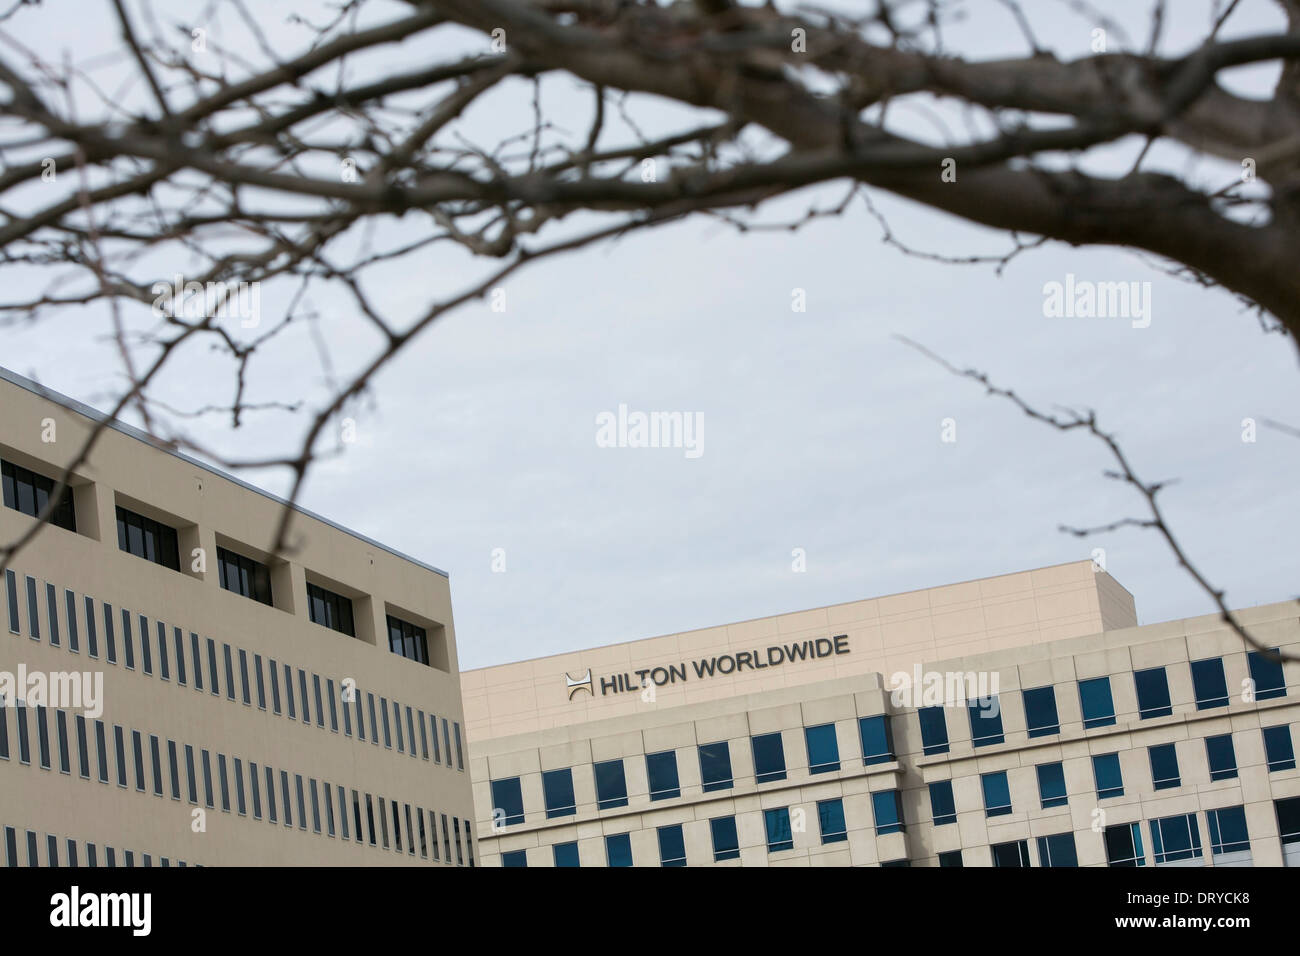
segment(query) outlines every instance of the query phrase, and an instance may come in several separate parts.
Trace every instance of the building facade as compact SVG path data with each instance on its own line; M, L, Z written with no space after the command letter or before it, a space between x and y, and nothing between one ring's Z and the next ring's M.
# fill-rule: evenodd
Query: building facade
M291 555L268 554L284 502L155 443L126 425L109 423L39 534L10 560L0 583L0 859L10 866L357 865L474 866L477 853L448 579L445 574L301 509L293 517ZM11 373L0 371L0 470L3 474L0 542L14 542L29 529L100 414Z
M1216 615L1137 627L1132 597L1105 572L1077 563L474 671L463 674L482 861L487 866L1097 866L1300 865L1300 782L1293 741L1300 715L1300 664L1249 651ZM1293 601L1239 613L1255 638L1291 657L1300 656L1300 610Z

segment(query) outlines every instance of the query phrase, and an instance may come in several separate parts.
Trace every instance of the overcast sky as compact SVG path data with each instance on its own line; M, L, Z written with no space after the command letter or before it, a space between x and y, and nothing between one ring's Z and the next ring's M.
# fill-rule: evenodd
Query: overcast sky
M744 235L703 218L537 264L509 279L504 313L476 303L439 322L376 380L369 402L353 410L358 440L310 476L304 506L449 572L462 668L474 667L1082 559L1101 546L1110 572L1134 594L1142 624L1213 610L1154 532L1130 529L1082 540L1057 530L1145 515L1139 496L1101 475L1112 463L1095 439L1049 430L895 340L905 334L960 365L978 367L1037 405L1094 408L1145 479L1178 479L1161 497L1189 554L1237 607L1290 599L1297 594L1293 548L1300 526L1293 500L1300 440L1260 425L1255 443L1242 442L1243 418L1300 423L1295 348L1280 335L1267 335L1231 296L1177 281L1129 252L1050 246L1020 255L999 278L991 266L953 266L912 257L887 244L863 204L841 215L789 232ZM89 308L0 335L0 363L84 401L105 407L122 383L101 311ZM1151 325L1136 329L1128 319L1045 317L1044 284L1080 280L1151 282ZM680 411L703 416L702 455L692 458L675 448L598 448L596 416L624 405L639 411ZM474 264L453 251L430 251L385 272L374 293L389 314L408 316L462 284ZM1004 251L1008 239L873 191L896 234L912 247L951 254ZM254 398L324 398L324 373L305 332L259 365ZM197 407L229 386L228 365L197 349L160 382L152 397L177 407ZM217 421L183 427L229 453L247 457L294 448L306 421L279 418L232 433ZM345 300L322 299L320 328L336 371L356 367L372 344ZM34 29L46 11L11 27L53 59L66 46L100 50L115 32L89 15L57 36ZM1012 21L982 5L986 18L953 33L985 56L1023 50ZM1077 54L1086 51L1089 28L1061 3L1037 3L1043 33ZM774 221L843 195L839 185L799 194L764 212ZM1209 4L1180 1L1169 48L1205 27ZM1241 16L1240 34L1274 26L1268 3L1255 3ZM479 133L528 101L466 117L466 135ZM6 266L7 297L47 282ZM666 125L681 114L649 103L641 118ZM286 488L282 473L243 475L277 493ZM1140 39L1147 22L1146 5L1127 19ZM292 50L296 33L283 25L270 31ZM794 289L806 290L807 312L791 311ZM572 80L550 100L562 116ZM955 420L957 441L940 440L946 418ZM1155 152L1152 163L1182 163L1179 154ZM493 572L493 549L504 549L505 572ZM792 570L793 550L806 553L806 572ZM1232 176L1224 165L1193 175ZM1104 162L1136 155L1116 149Z

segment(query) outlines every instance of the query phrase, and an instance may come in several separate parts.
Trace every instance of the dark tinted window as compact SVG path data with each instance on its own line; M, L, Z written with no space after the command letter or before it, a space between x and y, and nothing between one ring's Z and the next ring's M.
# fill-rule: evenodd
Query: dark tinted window
M1271 658L1258 651L1250 651L1248 655L1249 672L1254 685L1254 694L1256 701L1286 696L1285 678L1280 660ZM1272 653L1277 654L1279 649L1273 648Z
M1167 677L1164 666L1134 672L1139 712L1139 718L1144 719L1172 715L1172 710Z
M313 622L351 636L355 636L352 602L348 598L311 583L307 583L307 589L310 618Z
M1180 776L1175 744L1169 744L1150 746L1149 755L1154 790L1180 787Z
M429 658L426 632L424 628L403 620L392 615L387 615L387 621L389 636L390 651L403 657L426 665L430 663Z
M1079 689L1084 728L1092 728L1116 724L1109 677L1079 681Z
M1185 814L1153 820L1149 823L1154 860L1157 865L1185 860L1200 859L1203 855L1196 814Z
M1013 813L1007 775L1005 771L1000 771L981 775L981 782L983 793L986 816L991 817Z
M1235 778L1238 776L1234 750L1231 733L1205 738L1211 781Z
M510 825L524 822L524 815L520 781L518 776L506 779L491 781L491 790L493 805L492 813L494 821L499 821L500 825Z
M576 841L562 844L557 844L553 846L554 863L555 867L580 867L578 848Z
M1099 799L1122 796L1124 792L1119 757L1117 753L1093 756L1092 761L1097 793Z
M633 865L629 833L607 835L605 841L607 861L607 865L611 867L629 867Z
M1294 769L1296 765L1289 725L1285 725L1263 728L1262 732L1266 753L1267 767L1270 772L1289 769Z
M117 505L116 513L119 549L174 570L180 570L177 531L173 528Z
M805 729L810 774L818 773L838 771L840 767L837 741L834 724L829 723Z
M542 778L547 819L576 814L576 810L571 767L543 772Z
M220 587L267 605L273 605L269 570L266 565L218 546L217 550Z
M788 808L782 808L769 809L765 811L765 822L768 853L779 852L793 849L793 842Z
M859 726L863 757L866 765L891 762L895 760L894 749L890 724L886 714L859 718Z
M822 844L847 841L847 835L843 804L841 799L837 798L818 802L817 806L820 832Z
M622 758L594 764L594 773L597 795L597 807L601 810L627 806L627 793L624 766Z
M47 506L56 485L55 481L4 460L0 465L0 483L3 489L3 503L5 507L19 511L33 517L39 516ZM49 518L50 523L70 531L76 531L75 514L71 489L65 487Z
M949 741L946 728L946 722L943 708L939 706L921 707L918 711L923 747L923 752L926 756L947 753L949 750Z
M501 858L503 867L518 867L523 868L527 867L526 854L525 850L504 852Z
M938 854L938 862L940 867L964 867L961 851L959 850L943 852Z
M777 732L753 736L751 740L754 762L756 782L760 783L783 780L786 778L786 767L781 733Z
M1190 662L1196 701L1198 710L1209 709L1228 705L1228 699L1225 675L1221 657Z
M1019 840L992 846L993 867L1030 867L1028 845L1027 840Z
M703 792L709 792L733 788L733 783L728 741L722 741L698 746Z
M1004 739L999 699L996 695L971 701L968 706L968 711L972 735L973 747L1004 743Z
M651 801L680 797L680 790L675 751L671 750L658 753L646 755L647 772Z
M1058 715L1053 686L1047 686L1023 691L1028 737L1037 737L1058 734L1060 729Z
M657 833L661 865L667 867L686 867L686 858L683 833L681 825L658 827Z
M955 801L952 784L950 780L930 782L929 791L933 820L935 826L956 823Z
M1059 806L1064 806L1068 803L1062 764L1058 763L1043 764L1036 767L1040 794L1041 805L1043 809Z
M1073 833L1061 833L1037 838L1040 866L1047 867L1078 867L1076 847Z
M739 858L738 837L734 815L711 819L710 824L714 857L715 862Z
M1244 807L1239 806L1207 811L1212 851L1215 855L1245 851L1250 848Z
M899 793L894 790L876 792L872 794L873 809L877 834L900 832L904 829L901 804Z

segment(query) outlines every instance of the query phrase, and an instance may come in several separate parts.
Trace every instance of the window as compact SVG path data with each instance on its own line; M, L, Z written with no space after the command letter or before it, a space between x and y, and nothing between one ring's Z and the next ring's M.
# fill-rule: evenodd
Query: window
M1140 720L1171 715L1172 709L1167 676L1164 666L1138 671L1134 674Z
M1286 697L1286 688L1282 665L1280 659L1271 658L1259 651L1252 651L1247 654L1249 671L1253 686L1255 701L1282 697ZM1278 654L1279 648L1273 648L1271 653Z
M1140 825L1136 822L1109 826L1104 833L1104 843L1106 850L1108 865L1112 867L1139 867L1145 865L1145 857L1141 837Z
M603 810L627 806L627 792L623 759L617 759L594 764L594 771L598 810Z
M817 806L821 839L823 844L847 841L846 825L842 800L837 798L818 802Z
M733 788L733 782L728 741L721 741L715 743L698 746L703 792L709 792Z
M501 863L502 867L510 868L514 867L523 868L527 868L526 851L524 850L503 852L501 856Z
M1175 744L1171 743L1162 745L1150 746L1149 755L1154 790L1178 788L1181 784Z
M633 865L630 837L627 833L609 835L605 837L605 845L608 867L632 867Z
M793 841L788 808L783 807L764 811L768 853L774 853L793 849Z
M947 753L949 749L949 741L947 733L944 712L942 706L930 706L917 709L923 745L923 754L927 756Z
M1063 806L1067 805L1068 801L1062 763L1058 763L1043 764L1036 767L1042 809Z
M392 615L387 615L387 623L389 636L390 652L425 665L430 665L426 632L424 628L407 622Z
M981 778L986 816L991 817L1012 814L1012 808L1007 775L1005 771L982 774Z
M524 815L520 781L519 776L500 780L491 780L491 790L493 805L492 813L494 820L499 820L501 825L506 826L524 822Z
M1058 734L1060 731L1058 713L1053 686L1023 690L1028 736L1031 738Z
M1300 797L1275 800L1275 809L1278 825L1278 830L1284 850L1284 855L1290 863L1293 851L1288 849L1300 842Z
M1187 860L1202 858L1202 851L1196 815L1193 813L1152 820L1149 825L1153 848L1154 861L1157 866Z
M1216 857L1228 854L1248 852L1250 848L1244 807L1239 806L1207 811L1212 853ZM1215 865L1221 865L1217 860Z
M1197 710L1210 709L1229 705L1225 675L1221 657L1190 662L1191 667Z
M1289 726L1284 724L1272 727L1267 727L1262 730L1265 749L1267 765L1269 772L1290 769L1294 769L1296 765L1293 746Z
M219 546L217 551L220 587L269 606L273 604L269 569L266 565Z
M838 771L840 767L837 741L833 722L817 726L805 728L805 735L809 765L809 772L813 774Z
M955 867L959 868L964 866L961 851L958 850L943 852L938 854L938 864L940 868L949 867Z
M932 810L933 820L935 826L950 824L957 822L953 789L951 780L933 782L929 784L929 793Z
M873 811L876 825L876 833L881 835L890 833L903 832L904 827L900 796L897 790L877 791L872 794Z
M753 753L756 783L772 782L786 779L786 767L781 733L776 732L751 737L751 745Z
M1079 690L1084 729L1088 729L1116 724L1109 677L1101 677L1093 679L1079 681Z
M1098 799L1104 799L1122 796L1124 792L1120 763L1118 753L1095 755L1092 759L1093 769Z
M173 528L117 505L116 515L119 549L157 564L180 571L177 531Z
M734 816L727 816L710 819L710 826L714 858L715 862L739 858L738 838L736 824Z
M868 765L892 762L896 759L889 720L886 715L859 718L859 726L864 765Z
M1236 778L1238 775L1231 733L1205 738L1211 781Z
M577 814L571 768L565 768L543 772L542 777L546 814L547 819Z
M350 599L309 582L307 586L307 590L310 621L351 636L355 636L352 602Z
M555 867L580 867L578 846L576 841L553 845L553 851L554 863ZM450 847L447 846L448 863L450 861ZM446 827L444 822L444 842L446 842Z
M1037 838L1040 867L1078 867L1076 847L1073 833L1068 832Z
M682 825L675 825L659 827L657 833L661 865L665 867L686 867L686 857Z
M3 488L3 503L5 507L19 511L36 518L46 509L57 482L4 460L0 465L0 482ZM76 532L75 513L71 489L65 487L48 520L52 524L70 531Z
M968 705L968 712L972 735L972 745L977 747L1004 743L1004 738L998 696L991 696L971 701Z
M670 750L646 755L647 774L651 801L680 797L680 790L675 750Z
M1022 839L992 846L993 867L1030 867L1030 862L1027 840Z

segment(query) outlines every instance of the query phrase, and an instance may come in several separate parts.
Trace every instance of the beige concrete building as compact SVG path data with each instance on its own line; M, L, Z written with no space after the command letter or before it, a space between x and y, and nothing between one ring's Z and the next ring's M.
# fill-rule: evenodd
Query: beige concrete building
M294 553L282 557L266 552L284 502L187 457L162 449L128 426L111 422L41 533L9 562L0 582L0 861L9 865L137 866L306 864L473 866L477 854L448 579L444 573L299 508L293 518ZM0 468L3 472L0 542L13 542L30 527L100 413L0 370Z
M466 672L462 676L482 861L489 866L831 865L1002 866L1300 865L1300 779L1293 748L1300 666L1251 653L1216 615L1137 627L1133 598L1110 575L1081 562ZM1300 606L1288 602L1240 612L1255 637L1288 656L1300 656Z

